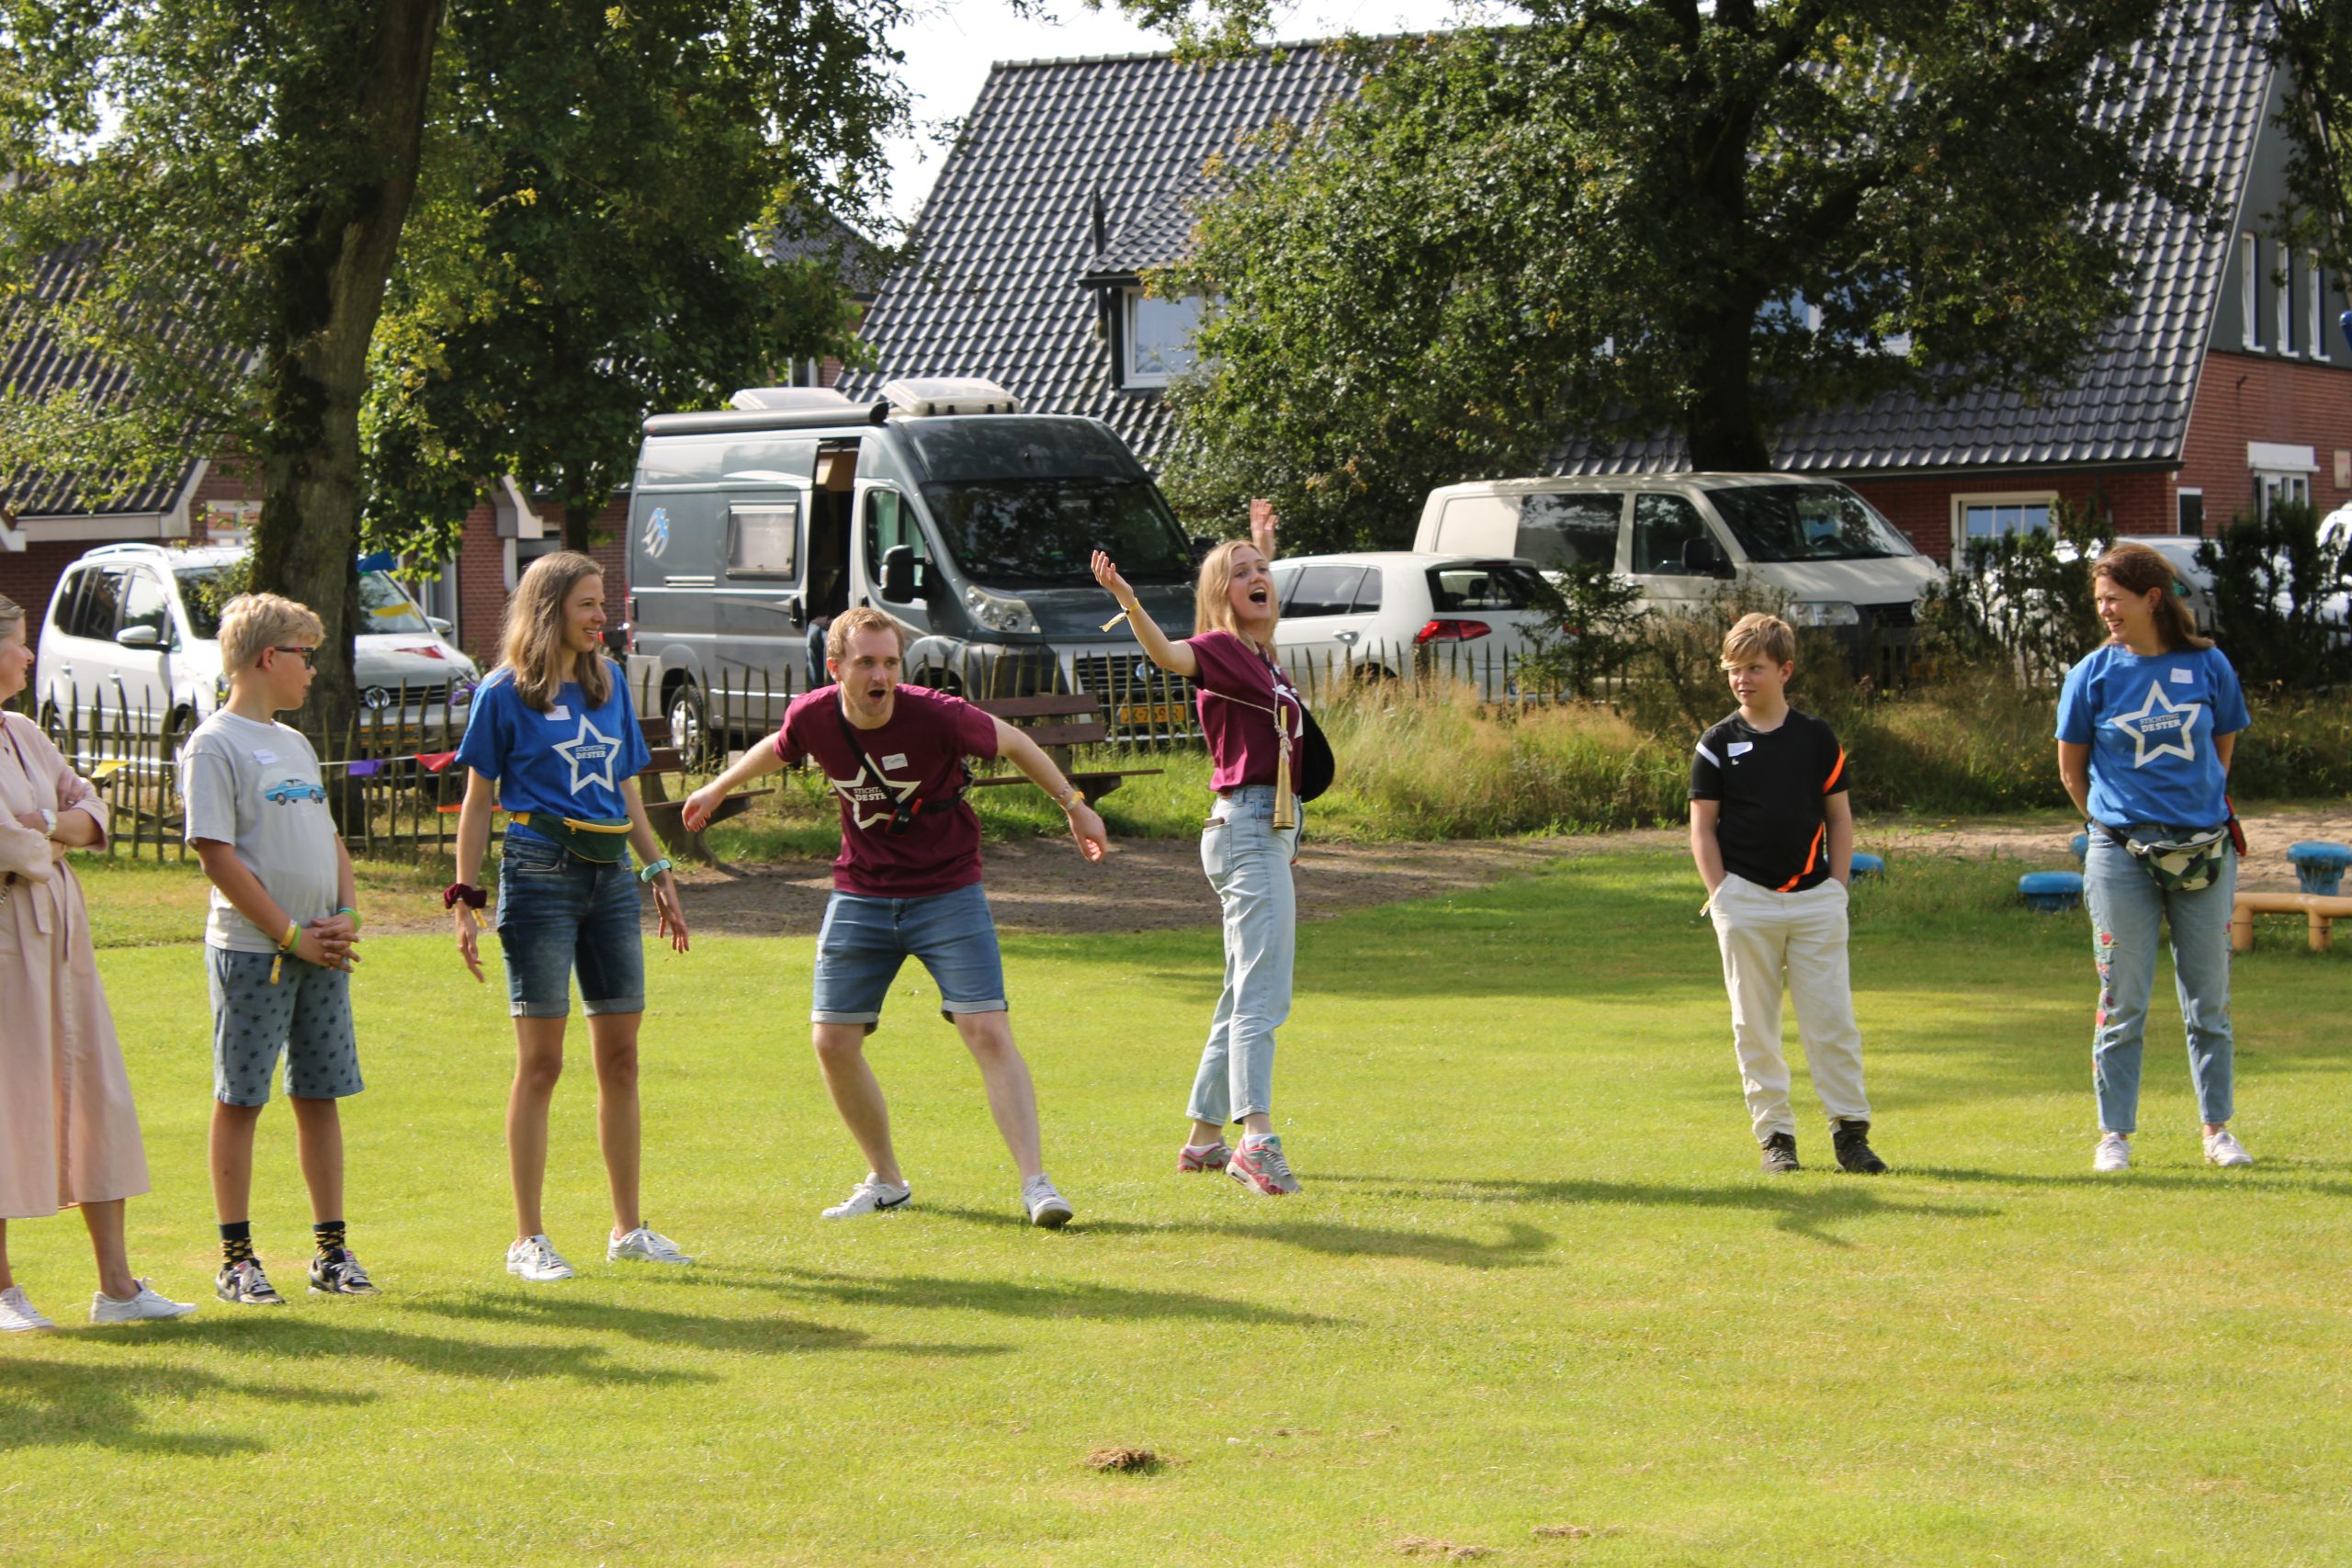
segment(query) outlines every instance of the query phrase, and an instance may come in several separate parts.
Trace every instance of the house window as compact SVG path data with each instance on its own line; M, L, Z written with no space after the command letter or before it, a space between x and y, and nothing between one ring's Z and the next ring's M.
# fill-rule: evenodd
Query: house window
M2259 336L2259 269L2257 239L2253 233L2242 233L2239 243L2240 307L2243 347L2257 350L2261 345Z
M2183 488L2177 493L2177 533L2184 536L2201 536L2203 533L2204 500L2201 489Z
M1123 384L1129 387L1162 387L1193 368L1196 360L1191 341L1201 313L1199 298L1189 296L1171 300L1149 297L1137 288L1125 291Z
M2312 358L2322 360L2329 359L2324 321L2324 274L2315 258L2307 265L2306 285L2306 301L2308 352Z
M2281 245L2277 252L2277 265L2273 274L2276 345L2279 354L2290 355L2294 353L2292 335L2292 254L2290 248Z
M2052 492L2039 491L1953 496L1953 553L1955 565L1965 565L1968 546L1974 542L1989 542L2005 536L2049 531L2056 497Z
M2318 471L2314 447L2277 443L2249 442L2247 449L2249 468L2253 476L2258 516L2267 517L2274 506L2281 502L2304 504L2311 502L2311 477Z

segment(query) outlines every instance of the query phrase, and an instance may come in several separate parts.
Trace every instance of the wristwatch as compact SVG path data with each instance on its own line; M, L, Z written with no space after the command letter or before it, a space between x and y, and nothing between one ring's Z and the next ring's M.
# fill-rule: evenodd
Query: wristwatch
M44 836L53 839L59 820L57 812L47 808L37 808L44 823Z

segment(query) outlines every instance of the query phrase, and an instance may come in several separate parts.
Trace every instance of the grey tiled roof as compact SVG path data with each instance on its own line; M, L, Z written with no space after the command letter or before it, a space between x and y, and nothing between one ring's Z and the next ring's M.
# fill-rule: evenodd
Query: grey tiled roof
M85 387L101 403L119 401L132 394L128 374L88 353L66 353L37 321L39 306L71 301L84 286L85 249L76 248L46 255L36 266L27 299L9 306L0 321L0 386L27 400L39 400L62 390ZM86 479L73 473L29 467L0 477L0 497L21 516L89 515L102 516L164 512L174 506L197 465L193 459L145 478L128 494L94 505L85 499Z
M877 369L844 378L843 389L856 397L898 376L984 376L1006 385L1028 410L1100 416L1147 457L1163 439L1167 423L1159 396L1114 389L1093 296L1080 281L1100 263L1148 265L1174 258L1190 227L1185 205L1210 154L1236 152L1239 138L1279 120L1303 124L1355 82L1357 68L1310 45L1294 45L1206 67L1181 64L1165 53L996 64L917 222L922 255L886 280L863 328L880 357ZM1101 193L1106 250L1096 253L1092 198Z
M2128 204L2102 209L2101 220L2121 217L2128 251L2142 267L2130 311L2111 326L2077 386L2044 395L2037 405L2017 393L1985 390L1941 403L1912 394L1889 394L1864 405L1801 417L1781 429L1775 446L1774 467L1792 471L1879 472L2050 465L2170 463L2179 459L2232 243L2229 232L2215 231L2144 193ZM2183 33L2163 74L2176 96L2176 113L2160 143L2189 176L2213 176L2226 211L2246 179L2261 129L2272 68L2258 41L2231 23L2229 0L2186 0ZM1554 466L1565 473L1631 473L1689 468L1679 436L1662 436L1601 449L1570 443Z
M833 259L842 279L854 299L871 300L880 282L883 272L881 252L868 237L830 211L816 209L798 213L789 225L770 237L766 253L776 261L791 261L812 257Z

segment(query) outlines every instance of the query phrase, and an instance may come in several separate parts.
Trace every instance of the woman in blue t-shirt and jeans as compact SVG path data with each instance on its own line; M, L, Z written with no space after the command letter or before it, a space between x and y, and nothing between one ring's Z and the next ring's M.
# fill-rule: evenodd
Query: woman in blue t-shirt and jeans
M674 881L648 819L634 776L650 761L629 693L603 652L604 582L596 562L579 552L543 556L525 572L509 604L500 666L479 688L456 761L469 771L457 843L457 882L446 892L463 963L481 981L477 916L485 894L470 885L486 851L495 810L508 814L499 873L496 927L503 953L519 1056L505 1122L518 1233L505 1258L508 1271L535 1283L573 1277L572 1268L549 1245L541 1211L551 1097L560 1076L575 968L598 1078L598 1128L615 1217L606 1259L683 1264L692 1260L644 1223L639 1205L639 1029L645 999L639 885L651 883L661 933L684 953L688 941Z
M2236 870L2225 784L2235 739L2250 721L2239 682L2226 657L2196 632L2179 581L2166 558L2147 546L2123 542L2092 566L2096 609L2111 637L2068 672L2057 713L2059 772L2071 797L2089 820L2085 881L2101 990L2095 1020L2094 1063L2101 1135L2093 1161L2096 1171L2128 1170L2137 1112L2144 1030L2161 931L2168 923L2191 1072L2203 1123L2205 1157L2219 1167L2250 1166L2252 1157L2226 1128L2233 1112L2233 1038L2229 1010L2230 932Z

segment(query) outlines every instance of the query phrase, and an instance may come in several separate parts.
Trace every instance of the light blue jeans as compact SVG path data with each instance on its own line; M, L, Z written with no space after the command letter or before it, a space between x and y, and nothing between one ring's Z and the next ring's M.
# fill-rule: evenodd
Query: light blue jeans
M2224 851L2222 868L2210 886L2194 893L2167 892L2125 848L2094 829L2088 836L2084 885L2101 987L2094 1037L2094 1073L2101 1131L2126 1134L2135 1132L2147 1012L2154 984L2161 924L2167 920L2191 1076L2204 1123L2225 1123L2233 1112L2233 1043L2230 1014L2230 929L2237 869L2235 852ZM2121 829L2138 839L2177 837L2183 830L2139 823Z
M1295 899L1292 868L1301 829L1276 829L1272 825L1273 788L1245 785L1217 799L1202 835L1202 864L1223 906L1224 981L1190 1100L1189 1115L1198 1122L1218 1124L1271 1111L1271 1080L1276 1030L1286 1019L1291 1007L1295 948Z

